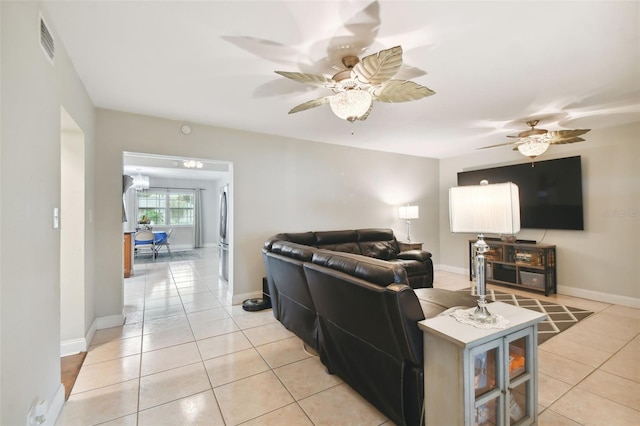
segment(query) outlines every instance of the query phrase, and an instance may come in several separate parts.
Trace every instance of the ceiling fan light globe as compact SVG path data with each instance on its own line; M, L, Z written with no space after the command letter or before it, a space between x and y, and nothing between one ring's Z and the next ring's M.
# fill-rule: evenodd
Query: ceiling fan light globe
M532 159L542 154L547 150L549 146L549 142L545 139L535 138L528 138L525 142L517 146L518 151L523 155L532 158Z
M365 115L369 110L371 106L373 98L368 91L360 90L347 90L333 96L330 101L330 106L335 115L342 119L353 122L355 120Z

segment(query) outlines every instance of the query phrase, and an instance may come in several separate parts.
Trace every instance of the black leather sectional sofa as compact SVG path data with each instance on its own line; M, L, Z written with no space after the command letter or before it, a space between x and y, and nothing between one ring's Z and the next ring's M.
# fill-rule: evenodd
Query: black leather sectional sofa
M433 270L432 255L429 251L415 250L401 252L393 231L385 228L375 228L373 229L365 229L313 232L293 233L283 233L273 236L266 242L265 247L269 246L271 241L287 241L317 248L360 255L382 260L399 265L405 270L410 286L414 288L433 287Z
M409 275L403 263L364 255L361 253L395 253L392 230L368 230L316 232L293 234L279 234L267 240L263 248L263 255L274 316L287 328L318 352L329 373L338 375L347 383L398 425L419 425L423 401L423 337L416 323L428 316L433 316L452 306L473 306L475 299L443 290L430 288L411 288ZM418 252L411 255L422 259L413 261L422 262L428 257ZM432 286L433 274L431 265L428 285ZM347 235L356 235L355 240L345 241ZM372 236L385 236L375 241Z

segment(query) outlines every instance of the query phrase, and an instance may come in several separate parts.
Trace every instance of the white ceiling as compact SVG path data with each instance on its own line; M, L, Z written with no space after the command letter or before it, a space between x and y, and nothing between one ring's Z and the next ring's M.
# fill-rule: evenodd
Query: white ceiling
M64 44L95 105L99 107L315 141L437 158L467 154L483 146L507 142L506 136L526 129L525 120L542 117L541 127L551 130L563 128L599 128L640 120L640 2L590 1L496 1L252 1L105 1L45 1L46 12L55 37ZM290 115L286 112L304 101L331 94L328 90L304 86L275 74L274 70L299 71L332 76L343 52L357 52L361 57L397 45L403 46L405 66L396 77L407 78L434 90L436 95L412 102L393 104L376 103L368 120L351 124L334 116L328 105Z

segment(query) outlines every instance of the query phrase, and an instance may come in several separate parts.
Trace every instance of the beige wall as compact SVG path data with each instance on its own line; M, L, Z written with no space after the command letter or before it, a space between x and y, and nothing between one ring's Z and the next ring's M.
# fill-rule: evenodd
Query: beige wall
M80 126L85 135L86 157L93 154L93 107L60 42L56 42L57 54L54 66L46 59L39 46L39 4L35 2L4 2L0 3L1 16L0 33L1 53L1 126L0 191L2 203L0 254L0 291L2 295L0 316L1 350L1 425L25 424L29 408L40 399L49 402L50 409L46 416L54 418L64 398L64 391L60 379L60 231L53 228L53 209L60 206L61 170L60 113L62 105ZM87 176L85 199L89 207L93 199L93 176ZM92 253L93 231L86 226L87 252ZM91 277L93 261L85 263L85 275ZM93 306L86 306L85 317L94 318ZM88 287L84 296L93 297L92 290ZM88 160L87 170L91 170L92 160ZM91 286L92 278L84 283ZM48 21L54 33L56 28Z
M437 160L336 146L192 124L193 131L188 137L179 132L181 122L106 110L97 110L96 156L102 160L96 164L96 192L101 195L96 201L96 225L101 243L96 248L99 261L96 265L96 299L102 302L97 308L97 317L117 314L122 309L121 238L120 208L122 163L122 152L127 151L228 161L232 163L231 183L233 211L234 296L240 297L260 290L264 269L260 248L267 237L278 232L341 229L364 227L392 227L400 238L405 232L403 223L396 219L395 205L413 201L420 205L421 218L412 225L413 239L423 241L436 256L439 246L437 201L438 189L438 164Z
M553 146L540 160L558 158L578 155L582 156L583 188L585 231L541 230L523 230L518 238L536 240L557 246L558 289L560 293L640 307L640 264L637 260L640 248L640 145L637 141L640 130L640 124L636 123L603 129L594 129L585 136L585 142L563 146ZM473 235L453 235L449 233L448 212L448 188L456 185L457 173L468 168L478 168L528 162L524 157L508 148L498 148L440 161L440 247L442 268L466 273L468 266L467 240Z

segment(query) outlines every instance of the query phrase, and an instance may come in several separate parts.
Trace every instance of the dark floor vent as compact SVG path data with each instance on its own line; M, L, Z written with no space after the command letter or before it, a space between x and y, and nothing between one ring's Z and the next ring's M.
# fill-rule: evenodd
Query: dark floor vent
M42 17L40 19L40 43L43 50L51 62L53 63L55 55L55 43L53 37L46 24Z

